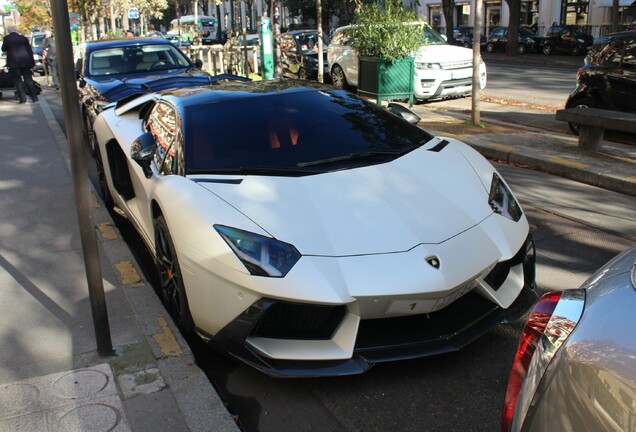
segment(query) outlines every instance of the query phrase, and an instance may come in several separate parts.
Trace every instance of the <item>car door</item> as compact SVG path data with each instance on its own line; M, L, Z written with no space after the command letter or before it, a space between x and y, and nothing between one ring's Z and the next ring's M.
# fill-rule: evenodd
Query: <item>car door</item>
M491 39L490 41L497 50L503 49L505 50L507 30L506 28L499 28L492 31L491 35Z
M620 66L609 71L607 77L610 84L613 101L619 110L629 112L636 112L636 39L624 40Z
M144 174L140 166L135 162L129 159L130 179L134 197L126 201L127 212L134 217L135 222L148 237L149 242L153 242L153 226L152 213L150 204L155 190L163 183L170 180L171 175L183 175L184 168L182 164L183 158L183 136L180 125L182 124L179 112L173 105L164 101L158 101L150 111L146 117L144 129L151 133L156 144L156 148L153 163L153 173L148 179Z

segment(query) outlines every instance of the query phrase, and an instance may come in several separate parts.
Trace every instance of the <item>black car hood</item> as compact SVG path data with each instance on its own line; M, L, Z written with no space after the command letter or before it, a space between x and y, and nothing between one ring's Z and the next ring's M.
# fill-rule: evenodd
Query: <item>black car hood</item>
M203 85L209 84L210 75L198 69L181 69L164 70L153 73L149 73L125 75L114 75L86 78L85 81L97 90L106 101L114 102L136 93L152 91L159 91L164 89L184 86Z

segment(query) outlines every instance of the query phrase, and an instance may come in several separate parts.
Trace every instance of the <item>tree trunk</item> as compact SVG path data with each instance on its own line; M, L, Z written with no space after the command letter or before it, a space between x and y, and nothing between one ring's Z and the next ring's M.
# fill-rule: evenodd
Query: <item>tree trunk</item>
M448 42L452 44L454 40L453 34L454 22L453 16L453 12L455 8L455 0L442 0L442 8L446 25L445 30L446 37Z
M275 74L274 74L276 78L282 78L283 74L282 69L280 62L281 56L281 52L279 40L278 36L281 34L280 17L280 11L278 2L272 0L273 7L272 22L272 37L274 48L274 60Z
M506 0L510 10L510 17L509 21L507 38L506 51L506 56L516 56L518 53L517 49L518 47L518 39L520 18L520 14L521 4L520 0Z
M318 74L317 79L320 83L324 83L323 65L324 59L323 53L322 28L322 7L321 0L316 0L316 8L318 32Z
M474 19L473 28L475 29L473 35L473 70L472 83L471 112L471 117L473 124L480 125L480 71L479 67L481 55L480 54L480 32L482 21L482 0L475 0L473 13Z
M114 7L112 1L110 3L110 32L113 33L115 32L117 27L116 24L115 8Z
M611 12L612 20L612 32L618 32L619 30L619 0L613 0L612 7L612 14Z

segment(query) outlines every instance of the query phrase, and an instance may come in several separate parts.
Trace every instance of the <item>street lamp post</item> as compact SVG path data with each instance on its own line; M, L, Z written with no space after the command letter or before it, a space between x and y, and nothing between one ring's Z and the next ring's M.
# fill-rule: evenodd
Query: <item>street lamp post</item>
M89 295L98 352L102 356L108 356L113 354L112 344L100 264L98 248L91 207L91 195L89 187L83 136L81 128L82 119L78 102L79 98L76 84L67 0L53 0L51 9L58 57L58 64L67 138L69 142L69 156L73 181L82 248L88 285Z

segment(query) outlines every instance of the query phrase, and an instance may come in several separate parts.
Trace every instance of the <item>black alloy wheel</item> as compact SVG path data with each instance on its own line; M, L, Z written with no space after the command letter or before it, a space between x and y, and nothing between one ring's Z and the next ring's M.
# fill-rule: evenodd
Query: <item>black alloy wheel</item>
M576 100L574 103L573 103L565 108L598 108L599 104L592 97L586 96ZM579 123L568 123L570 129L574 135L579 135Z
M581 50L579 46L577 45L576 45L572 47L571 51L571 55L576 56L580 55L581 54Z
M104 204L107 209L111 209L114 205L114 201L109 189L107 183L103 161L100 150L96 147L94 154L97 172L98 175L99 191L104 202Z
M517 46L517 53L521 55L522 55L526 52L527 48L525 44L523 43L519 43Z
M551 55L552 53L552 48L551 44L547 43L546 43L543 48L543 53L546 55Z
M161 297L165 307L179 329L185 334L192 333L194 329L194 324L190 312L181 272L173 242L168 228L163 215L159 215L155 220L155 244L156 262L160 283Z
M331 71L331 75L332 81L333 86L338 89L347 89L348 85L344 72L339 65L334 65Z
M300 68L298 72L298 78L304 80L308 79L308 75L306 69L304 68Z
M490 53L494 52L495 49L493 44L492 43L488 43L486 46L486 51Z

